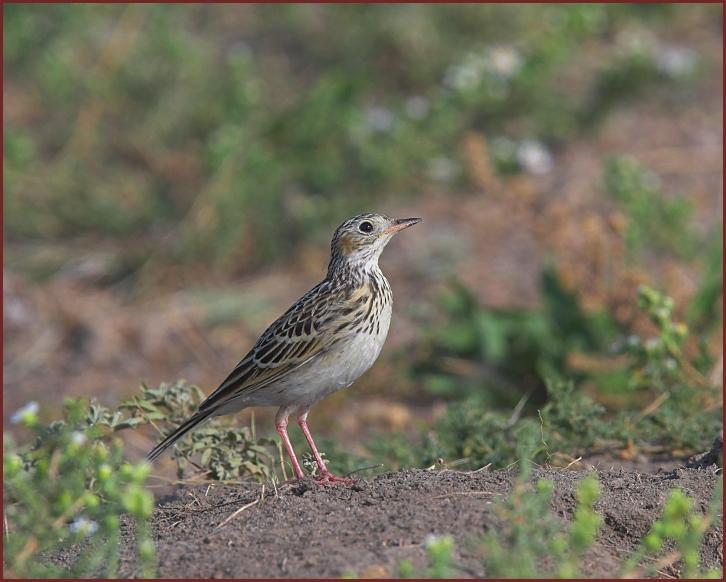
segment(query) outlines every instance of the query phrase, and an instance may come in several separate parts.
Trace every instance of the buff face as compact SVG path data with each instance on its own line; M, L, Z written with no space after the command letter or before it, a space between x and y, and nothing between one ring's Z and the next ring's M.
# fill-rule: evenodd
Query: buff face
M395 219L382 215L369 213L360 215L343 223L336 231L332 241L332 249L334 256L352 263L365 263L377 260L385 246L396 233L419 222L419 218L401 219Z

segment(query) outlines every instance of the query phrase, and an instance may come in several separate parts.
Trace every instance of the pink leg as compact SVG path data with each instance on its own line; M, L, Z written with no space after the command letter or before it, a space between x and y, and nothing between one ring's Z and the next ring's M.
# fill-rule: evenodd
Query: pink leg
M313 453L320 474L318 481L322 483L333 483L338 482L351 484L355 480L346 478L333 475L327 468L313 440L307 424L307 418L309 410L304 410L298 413L297 421Z
M289 409L285 407L280 407L275 418L275 423L276 429L282 440L287 453L290 458L295 475L297 479L304 479L305 476L297 459L288 436L287 431Z

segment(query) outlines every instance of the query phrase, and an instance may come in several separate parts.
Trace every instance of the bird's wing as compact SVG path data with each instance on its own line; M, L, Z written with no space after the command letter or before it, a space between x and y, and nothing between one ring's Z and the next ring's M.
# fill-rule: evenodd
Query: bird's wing
M345 330L338 329L351 318L356 309L350 309L351 305L359 305L356 295L333 289L327 279L311 290L268 328L254 346L222 383L200 406L200 412L216 409L239 397L248 395L283 378L300 367L325 353L333 344L340 340Z

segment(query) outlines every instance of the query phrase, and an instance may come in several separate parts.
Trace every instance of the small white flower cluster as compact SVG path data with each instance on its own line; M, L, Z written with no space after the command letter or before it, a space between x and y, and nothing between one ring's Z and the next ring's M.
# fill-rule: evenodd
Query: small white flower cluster
M428 549L436 546L440 544L448 546L453 546L454 541L452 535L444 535L428 534L424 540L424 547Z
M672 78L680 78L685 77L693 73L698 65L699 55L697 51L689 47L666 44L659 41L652 32L640 29L626 29L616 36L616 51L623 56L637 56L649 59L660 74Z
M98 529L98 525L96 522L89 519L84 516L77 516L69 526L69 531L74 534L80 534L86 536L94 534Z
M522 68L523 60L519 52L511 46L493 46L480 53L473 52L466 54L460 63L450 66L445 73L443 81L448 88L461 91L469 91L477 88L487 76L500 81L507 81L516 76Z
M390 109L378 106L373 106L365 110L364 115L365 126L371 133L386 133L392 130L396 120L395 115Z
M73 444L77 446L81 446L86 443L87 439L86 434L81 431L74 431L71 435L70 439Z
M544 144L537 140L531 139L525 139L518 144L516 151L516 157L519 164L525 171L534 175L544 175L550 172L553 167L553 158L551 154Z
M12 424L17 424L29 418L33 417L37 414L39 410L39 404L35 401L30 401L11 415L10 420Z
M553 156L547 147L540 141L536 139L525 139L518 142L503 136L495 138L492 142L492 148L495 154L500 158L515 161L523 171L538 176L547 174L553 169L554 163Z
M658 71L664 75L673 78L678 78L688 76L694 72L698 64L698 53L693 49L687 47L669 46L660 46L654 55L654 63Z

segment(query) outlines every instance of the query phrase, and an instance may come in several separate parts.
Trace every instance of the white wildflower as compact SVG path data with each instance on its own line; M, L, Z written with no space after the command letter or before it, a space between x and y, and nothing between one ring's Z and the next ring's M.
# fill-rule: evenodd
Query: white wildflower
M82 446L87 440L86 434L81 431L74 431L71 435L70 439L73 444L78 446Z
M69 527L69 531L74 534L79 533L85 536L91 535L95 533L98 529L98 524L94 521L90 520L84 516L78 516L70 523Z
M39 404L35 401L30 401L22 407L13 413L10 418L11 423L16 424L21 422L30 417L34 417L38 413L39 409Z
M511 47L505 46L492 47L487 53L488 69L492 74L504 79L509 79L515 76L522 69L523 59L517 50Z
M444 84L450 88L461 91L465 91L472 90L478 87L482 80L486 71L487 61L484 56L473 53L468 53L459 64L453 65L448 68L444 77Z
M651 351L657 349L660 345L660 339L658 338L649 338L645 343L646 350Z
M627 344L631 347L637 347L640 343L640 339L638 336L634 335L630 335L627 339Z
M364 115L365 119L365 124L370 131L378 133L382 133L390 131L393 127L395 121L395 117L392 111L386 108L380 107L371 107L366 110Z
M545 146L540 142L536 140L524 140L518 145L516 154L517 160L522 168L529 173L537 175L543 175L548 173L552 170L553 164L553 159L551 154Z
M447 547L452 550L454 542L452 535L444 535L428 534L424 540L424 544L425 548L430 549L440 545L440 546Z
M696 51L686 47L664 46L659 48L655 51L654 58L654 63L658 71L664 75L674 78L687 76L694 72L697 64L698 56Z

